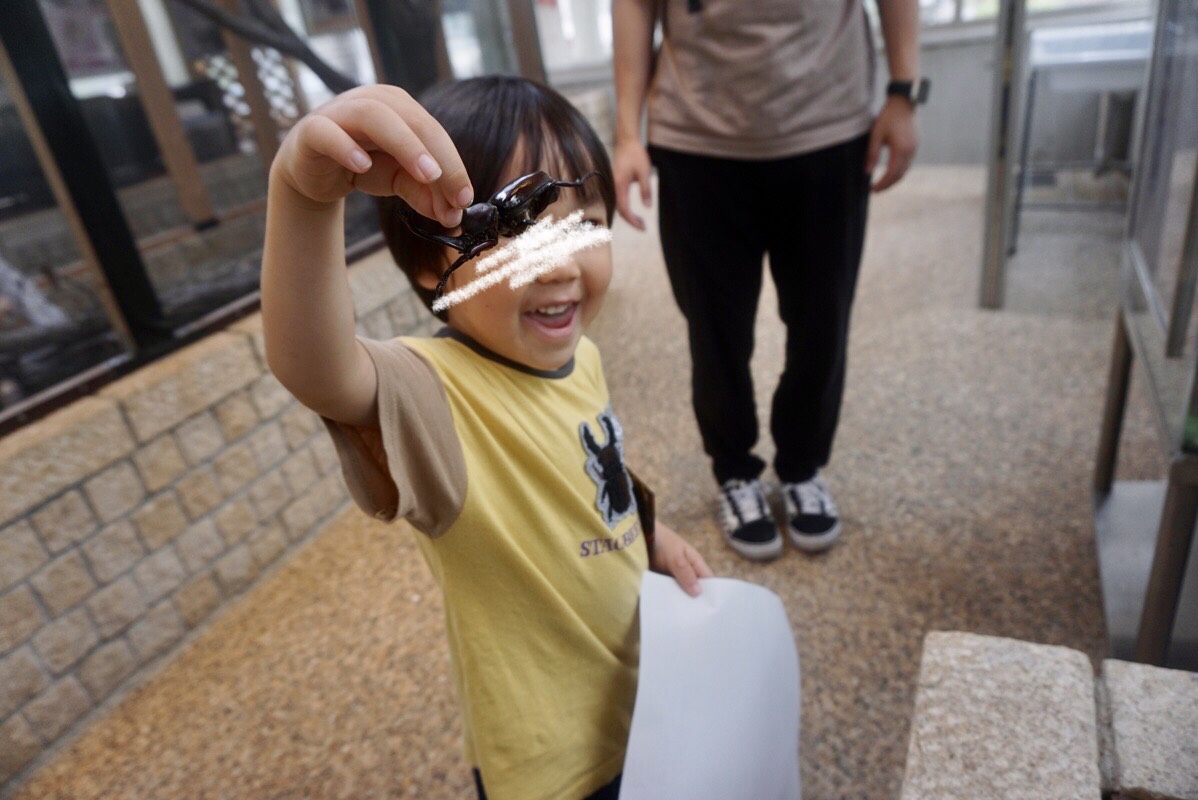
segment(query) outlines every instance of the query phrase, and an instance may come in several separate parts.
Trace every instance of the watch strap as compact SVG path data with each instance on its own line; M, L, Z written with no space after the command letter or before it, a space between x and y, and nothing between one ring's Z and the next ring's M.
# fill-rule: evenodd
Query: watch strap
M886 91L887 96L898 96L906 98L914 105L926 104L930 90L930 81L926 78L921 78L915 81L893 80L887 84Z

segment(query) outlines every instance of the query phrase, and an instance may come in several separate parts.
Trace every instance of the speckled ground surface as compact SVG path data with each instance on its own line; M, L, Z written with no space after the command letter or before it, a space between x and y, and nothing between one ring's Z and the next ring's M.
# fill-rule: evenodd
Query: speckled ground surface
M764 567L741 562L722 545L713 516L713 487L689 408L689 370L683 324L670 299L654 237L622 228L617 233L618 276L597 329L616 409L628 432L630 461L657 489L661 516L698 543L716 572L765 584L783 598L795 629L803 672L802 766L806 798L895 798L900 785L922 635L929 630L965 630L1070 646L1099 658L1105 649L1089 493L1113 322L1119 217L1038 212L1025 216L1021 254L1011 263L1006 307L1001 313L977 309L983 172L970 169L924 168L875 202L854 322L847 393L834 459L827 473L845 518L845 540L828 554L813 558L793 551ZM458 752L458 722L448 681L438 598L407 531L350 513L337 521L239 603L219 616L180 656L62 751L21 788L18 798L470 798L468 771ZM1120 478L1157 478L1164 469L1147 403L1134 379L1120 460ZM764 410L778 372L783 334L766 289L754 365Z

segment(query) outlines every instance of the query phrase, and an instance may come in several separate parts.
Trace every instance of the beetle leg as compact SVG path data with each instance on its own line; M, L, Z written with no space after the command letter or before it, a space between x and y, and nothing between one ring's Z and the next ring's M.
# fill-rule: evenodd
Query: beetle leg
M476 255L477 253L472 254L466 253L457 259L445 272L441 278L435 289L434 300L440 300L445 286L452 273Z
M469 249L466 235L454 237L442 234L437 234L424 230L410 219L407 213L399 213L400 217L411 232L420 238L444 245L463 253Z

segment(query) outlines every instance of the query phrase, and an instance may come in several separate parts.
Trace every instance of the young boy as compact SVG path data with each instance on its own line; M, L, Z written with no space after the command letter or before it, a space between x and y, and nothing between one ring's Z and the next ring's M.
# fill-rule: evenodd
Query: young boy
M353 498L364 511L385 520L405 518L420 532L418 543L444 595L454 678L464 714L465 745L482 798L530 800L617 796L634 696L638 655L637 604L641 574L647 566L674 576L691 595L710 571L697 551L659 522L651 544L638 516L635 484L623 463L622 429L611 409L597 350L582 332L601 306L612 272L610 244L578 253L523 288L496 285L444 312L447 328L437 338L380 342L356 338L342 242L342 199L355 188L381 197L382 228L400 267L426 303L456 252L413 235L399 216L409 208L454 229L477 191L484 199L510 180L539 169L566 180L600 172L579 190L566 188L545 213L559 219L579 209L592 224L608 226L614 207L608 158L592 129L559 94L521 79L493 77L440 86L420 105L395 87L369 86L347 92L308 115L288 134L272 167L262 281L262 310L269 367L299 400L323 416L332 433ZM450 275L445 292L464 286L477 276L473 260Z

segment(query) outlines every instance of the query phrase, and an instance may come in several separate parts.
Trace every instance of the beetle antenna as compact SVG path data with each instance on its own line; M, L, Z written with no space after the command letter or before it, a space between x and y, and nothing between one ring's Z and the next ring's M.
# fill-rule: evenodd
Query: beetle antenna
M592 177L599 175L599 171L595 170L582 177L574 181L564 180L554 180L553 185L558 186L567 186L575 188L579 188L588 180Z

